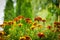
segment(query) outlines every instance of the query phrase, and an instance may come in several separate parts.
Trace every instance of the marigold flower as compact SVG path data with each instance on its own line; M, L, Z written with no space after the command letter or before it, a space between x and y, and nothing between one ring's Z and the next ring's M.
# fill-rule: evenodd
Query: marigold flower
M42 25L38 24L37 27L42 28Z
M57 23L59 22L54 22L55 25L59 24Z
M46 22L46 20L44 19L42 19L42 22Z
M18 16L19 19L23 19L25 17L22 16Z
M19 18L16 17L16 19L15 17L13 21L17 21L15 22L19 21Z
M9 21L8 24L9 25L15 24L14 23L13 21Z
M60 25L60 22L58 22L58 25Z
M60 31L59 27L56 31L59 32L60 32Z
M2 27L6 26L8 23L9 22L4 21L2 25L0 25Z
M19 37L21 38L18 40L25 40L27 38L23 37Z
M25 36L26 39L24 40L32 40L29 36Z
M49 25L49 26L46 27L49 29L53 28Z
M31 25L37 26L37 22L35 22Z
M32 23L32 20L30 18L26 18L25 21L28 23Z
M0 36L4 35L5 33L3 30L1 33L0 31Z
M57 28L60 28L60 25L57 25Z
M42 18L41 17L37 17L33 20L36 21L42 21Z
M60 28L60 22L54 22L54 27Z
M1 24L0 27L4 27L5 25L6 24Z
M40 32L38 34L39 39L40 38L45 37L44 33Z
M29 28L33 30L35 27L34 25L33 25Z
M24 36L19 38L21 39L19 40L30 40L32 39L28 36Z
M5 21L2 23L6 25L9 23Z
M21 26L24 24L20 23L17 25L21 27Z

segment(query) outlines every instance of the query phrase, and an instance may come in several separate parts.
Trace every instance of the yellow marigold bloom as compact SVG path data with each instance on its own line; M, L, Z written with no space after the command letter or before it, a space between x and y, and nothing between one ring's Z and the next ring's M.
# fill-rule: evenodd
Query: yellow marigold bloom
M13 21L14 24L16 24L16 21Z
M37 22L33 22L33 24L31 25L37 26Z
M16 19L15 17L13 21L17 21L15 22L19 21L19 19L17 16Z
M22 37L21 36L19 40L33 40L30 38L31 37L26 35Z
M34 25L33 25L29 28L33 30L35 27Z
M42 28L43 26L39 24L38 23L37 27Z
M15 23L14 22L13 27L16 27L17 24Z
M24 40L33 40L29 37L31 36L25 36L26 39Z
M17 25L21 27L21 26L24 24L20 23Z
M3 30L1 33L0 31L0 36L5 34L5 32Z
M31 24L32 22L33 21L29 20L28 23Z
M5 33L6 32L2 32L3 36Z
M46 22L46 19L42 19L42 22Z
M18 40L25 40L27 38L25 37L20 37L20 39Z

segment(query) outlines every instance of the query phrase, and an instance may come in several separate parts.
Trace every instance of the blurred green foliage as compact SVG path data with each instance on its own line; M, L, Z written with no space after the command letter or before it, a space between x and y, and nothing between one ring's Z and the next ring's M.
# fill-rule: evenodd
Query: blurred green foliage
M4 12L4 20L6 21L13 20L13 19L15 16L14 12L13 1L11 0L6 0L6 4Z
M44 10L44 9L48 9L48 11L52 13L52 15L56 13L58 15L60 15L60 9L58 8L59 4L59 1L55 0L16 0L16 7L14 9L14 5L13 0L6 0L6 6L4 12L5 13L4 20L7 21L11 20L17 16L21 15L27 18L29 18L34 19L32 18L39 15L37 13ZM16 10L16 12L13 11ZM58 4L58 5L57 6L57 4ZM40 14L41 14L41 13L40 12ZM13 14L14 14L14 15L13 16Z
M16 14L17 16L22 15L27 18L31 18L32 20L33 16L32 9L31 1L29 0L17 0L16 3L17 1L16 10Z

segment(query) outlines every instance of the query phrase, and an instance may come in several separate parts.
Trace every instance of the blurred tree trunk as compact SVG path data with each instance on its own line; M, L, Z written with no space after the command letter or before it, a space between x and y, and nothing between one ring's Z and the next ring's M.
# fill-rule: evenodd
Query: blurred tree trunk
M6 4L4 12L5 17L4 15L4 20L7 21L12 20L15 16L14 17L14 12L13 1L11 0L6 0Z
M27 18L31 18L32 20L33 16L31 3L31 0L17 0L17 1L16 5L17 3L16 8L16 16L22 15L23 16Z

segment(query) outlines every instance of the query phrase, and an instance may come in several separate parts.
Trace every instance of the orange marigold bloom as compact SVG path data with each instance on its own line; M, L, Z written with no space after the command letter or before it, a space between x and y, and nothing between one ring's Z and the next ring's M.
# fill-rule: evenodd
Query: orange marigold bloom
M40 38L45 37L44 33L40 32L38 34L39 39Z
M9 25L15 24L14 23L13 21L9 21L8 24Z
M14 22L15 20L16 22L19 21L19 18L15 17L17 18L14 18Z
M25 18L22 16L18 16L19 19Z
M33 20L36 21L42 21L42 18L41 17L37 17Z
M28 23L32 23L32 20L30 18L26 18L25 21Z

